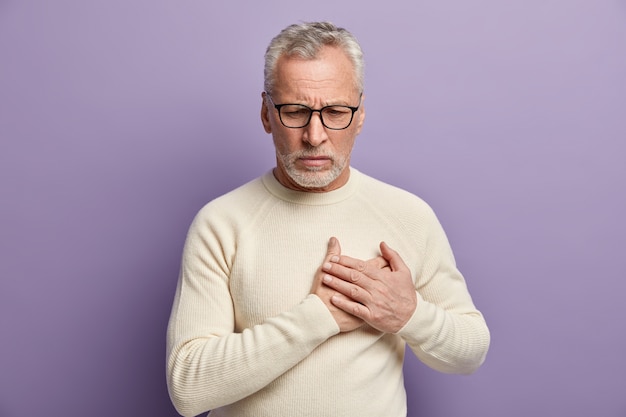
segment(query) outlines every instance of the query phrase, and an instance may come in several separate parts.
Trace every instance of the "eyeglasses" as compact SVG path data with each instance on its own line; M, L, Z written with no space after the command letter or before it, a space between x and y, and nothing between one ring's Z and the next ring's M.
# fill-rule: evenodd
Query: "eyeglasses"
M349 127L353 119L354 113L359 109L361 100L362 93L359 98L359 104L355 107L339 105L335 105L325 106L320 109L313 109L307 106L300 104L275 104L269 93L266 93L272 103L279 113L279 118L282 124L288 128L304 128L309 124L314 112L319 113L322 124L325 127L332 130L342 130Z

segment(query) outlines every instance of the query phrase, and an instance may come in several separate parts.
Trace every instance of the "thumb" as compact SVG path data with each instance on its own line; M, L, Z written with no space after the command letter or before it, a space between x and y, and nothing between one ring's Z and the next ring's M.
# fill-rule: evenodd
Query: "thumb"
M329 240L327 250L327 255L328 257L333 256L339 256L341 253L341 248L338 239L332 236Z
M381 242L380 247L381 253L383 257L387 260L390 266L392 271L396 271L402 269L407 268L404 262L398 253L394 250L389 247L385 242Z

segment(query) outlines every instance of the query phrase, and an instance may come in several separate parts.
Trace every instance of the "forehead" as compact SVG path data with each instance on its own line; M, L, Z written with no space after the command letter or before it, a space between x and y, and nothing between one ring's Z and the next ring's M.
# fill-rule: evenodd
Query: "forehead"
M345 53L340 48L327 46L322 48L316 57L312 59L307 59L296 56L283 56L277 61L274 94L282 100L294 100L310 102L333 101L352 101L357 93L354 69L352 63Z

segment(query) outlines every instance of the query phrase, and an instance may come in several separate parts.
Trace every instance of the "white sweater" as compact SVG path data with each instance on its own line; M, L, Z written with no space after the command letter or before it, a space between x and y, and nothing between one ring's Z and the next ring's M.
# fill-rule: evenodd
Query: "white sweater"
M406 415L406 395L403 382L402 369L405 341L422 362L441 372L471 373L483 362L491 338L481 313L474 306L464 280L457 268L445 234L430 207L416 196L367 176L351 168L350 180L342 188L326 193L307 193L290 190L278 183L271 172L211 202L201 209L191 225L184 250L181 271L167 334L167 381L172 402L183 416L193 416L212 409L211 417L314 416L396 417ZM379 242L384 241L397 251L412 271L418 298L417 308L412 318L397 334L384 334L368 326L343 334L318 296L309 295L315 273L323 261L330 236L338 237L343 254L362 259L377 257Z

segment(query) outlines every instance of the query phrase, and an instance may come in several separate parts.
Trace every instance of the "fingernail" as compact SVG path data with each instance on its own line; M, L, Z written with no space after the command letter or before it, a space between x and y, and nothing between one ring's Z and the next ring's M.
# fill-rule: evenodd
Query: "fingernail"
M323 277L323 281L326 283L328 283L332 281L332 278L328 275L324 275Z
M332 267L333 266L329 263L324 263L323 268L323 269L328 270L330 270Z
M337 256L332 256L330 260L332 261L330 262L337 262L339 261L339 257Z

